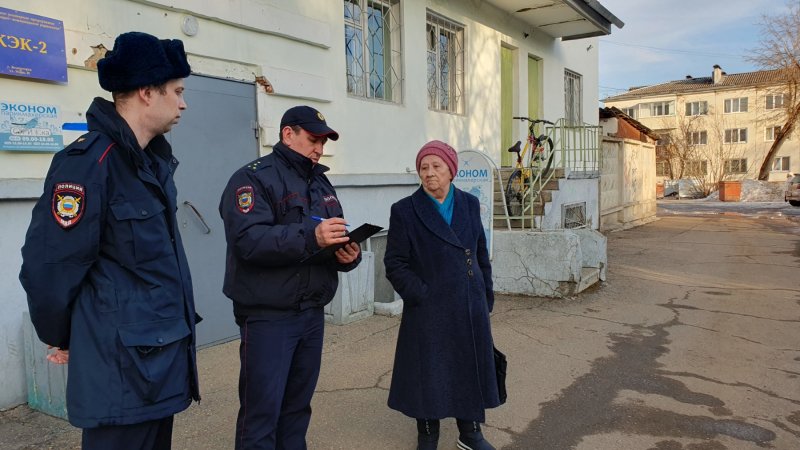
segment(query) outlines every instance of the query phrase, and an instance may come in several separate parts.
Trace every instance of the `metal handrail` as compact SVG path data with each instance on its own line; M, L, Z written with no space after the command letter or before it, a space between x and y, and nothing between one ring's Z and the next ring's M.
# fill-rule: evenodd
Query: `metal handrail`
M549 170L545 172L542 167L538 168L529 165L527 169L531 170L531 179L529 183L529 188L525 190L521 201L522 209L520 215L512 216L508 214L504 194L503 201L507 224L512 220L520 220L522 229L530 229L541 228L541 220L538 224L534 212L534 205L544 205L542 194L545 186L555 178L555 174L560 168L568 178L572 175L583 176L599 176L602 127L588 124L572 125L562 118L556 121L554 125L545 127L545 133L553 142L553 149L541 155L539 166L546 166L546 162L552 155L553 160ZM505 188L501 176L501 188ZM525 227L528 220L530 225Z

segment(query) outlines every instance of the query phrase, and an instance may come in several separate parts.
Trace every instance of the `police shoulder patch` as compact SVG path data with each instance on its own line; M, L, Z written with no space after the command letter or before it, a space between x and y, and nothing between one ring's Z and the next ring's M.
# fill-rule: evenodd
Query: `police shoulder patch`
M254 191L252 185L248 185L240 187L236 190L236 205L240 212L245 214L249 213L252 209L254 205L255 198L254 197Z
M58 225L65 229L73 228L78 223L83 216L85 208L85 199L86 193L83 185L67 182L59 182L54 185L52 204L52 213Z

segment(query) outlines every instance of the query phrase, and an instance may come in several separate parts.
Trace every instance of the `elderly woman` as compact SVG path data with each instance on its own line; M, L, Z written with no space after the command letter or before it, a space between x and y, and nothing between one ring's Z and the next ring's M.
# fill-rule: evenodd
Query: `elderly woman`
M456 417L459 432L458 449L495 449L483 437L479 424L485 421L485 409L499 406L489 314L493 306L493 297L490 262L477 198L454 187L452 181L457 170L458 157L452 147L440 141L430 141L422 147L416 156L416 166L422 185L415 193L392 205L386 253L384 260L387 277L404 302L388 402L389 407L417 420L419 450L437 449L439 434L439 418Z

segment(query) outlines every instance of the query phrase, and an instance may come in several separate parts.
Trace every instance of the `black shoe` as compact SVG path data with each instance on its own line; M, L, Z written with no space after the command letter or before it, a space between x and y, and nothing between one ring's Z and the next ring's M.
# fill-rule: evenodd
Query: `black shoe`
M461 433L457 441L457 447L462 450L496 450L493 446L484 439L481 432L471 432L469 433Z
M439 437L439 428L440 423L439 420L417 419L418 437L418 445L417 450L437 450Z
M470 421L457 420L457 423L459 431L459 437L457 441L457 447L462 450L495 450L495 448L485 440L481 432L479 423Z
M437 450L439 437L438 433L434 434L427 435L423 434L418 434L418 443L417 450Z

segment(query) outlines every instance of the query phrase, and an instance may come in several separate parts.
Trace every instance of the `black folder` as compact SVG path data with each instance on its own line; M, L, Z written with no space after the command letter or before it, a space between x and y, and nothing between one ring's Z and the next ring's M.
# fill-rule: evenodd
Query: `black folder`
M325 262L333 258L334 253L339 249L352 242L360 243L383 229L382 227L373 224L365 223L348 233L349 242L329 246L321 249L301 260L301 264L317 264Z

